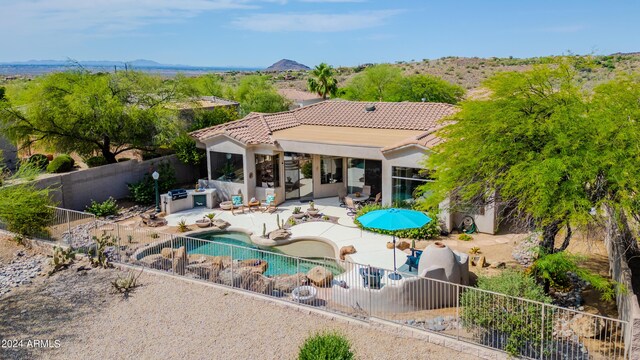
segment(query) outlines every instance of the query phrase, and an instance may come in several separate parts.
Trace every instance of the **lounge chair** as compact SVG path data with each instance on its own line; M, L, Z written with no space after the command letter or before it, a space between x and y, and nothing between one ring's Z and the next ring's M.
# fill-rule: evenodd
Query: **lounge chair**
M370 204L378 204L378 206L381 202L381 193L377 193L374 200L371 200L367 203Z
M338 191L338 197L340 205L340 207L344 207L346 206L345 199L347 195L347 190L344 188L340 188Z
M261 205L263 208L262 212L274 212L277 210L276 197L275 190L271 189L267 189L265 192L266 197L265 201L263 201Z
M374 289L379 289L381 286L381 280L384 273L384 270L372 267L365 268L360 268L359 273L363 279L363 283L364 287L368 287Z
M232 206L231 211L232 215L235 215L234 210L236 209L240 209L244 214L244 210L246 207L245 203L244 205L243 196L240 194L236 195L232 195L231 198Z
M371 186L367 185L364 185L362 191L362 195L365 196L370 197L371 195Z

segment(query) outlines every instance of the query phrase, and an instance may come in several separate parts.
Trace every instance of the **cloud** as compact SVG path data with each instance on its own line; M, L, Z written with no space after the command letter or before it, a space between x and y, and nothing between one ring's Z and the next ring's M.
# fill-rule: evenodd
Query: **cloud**
M562 26L555 26L538 29L539 32L552 33L574 33L579 32L587 28L583 25L564 25Z
M381 10L379 11L366 11L341 14L317 13L290 13L254 14L238 17L232 21L232 25L238 28L255 31L264 32L290 32L294 31L303 32L338 32L376 27L384 23L386 19L402 12L402 10Z
M36 33L41 32L62 32L77 31L99 35L104 34L124 33L154 23L170 23L179 22L204 12L234 9L249 9L256 8L255 3L248 0L139 0L135 1L123 0L51 0L9 1L5 2L0 0L4 16L0 26L6 32Z

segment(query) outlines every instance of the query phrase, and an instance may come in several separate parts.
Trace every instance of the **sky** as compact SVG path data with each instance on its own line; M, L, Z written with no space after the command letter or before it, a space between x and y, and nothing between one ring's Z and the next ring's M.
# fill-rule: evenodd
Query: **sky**
M385 0L68 0L0 0L0 62L23 61L32 59L121 60L150 59L161 63L208 66L265 67L282 58L291 59L312 66L324 62L337 66L353 66L358 64L433 59L446 56L485 57L525 57L567 54L604 54L640 51L640 0L533 0Z

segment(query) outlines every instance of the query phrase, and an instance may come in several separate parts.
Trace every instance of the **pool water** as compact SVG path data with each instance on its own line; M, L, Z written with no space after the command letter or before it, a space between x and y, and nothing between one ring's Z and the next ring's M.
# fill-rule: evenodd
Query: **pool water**
M188 254L199 254L211 256L231 256L235 260L259 259L264 260L268 263L268 268L264 275L271 276L285 274L307 273L312 268L319 265L323 266L328 269L336 276L344 271L334 260L306 258L298 260L297 258L289 257L274 247L266 247L261 249L251 242L250 238L246 234L238 232L206 232L204 233L192 235L193 237L209 241L201 241L189 239L183 239L187 244L178 244L178 246L186 245Z

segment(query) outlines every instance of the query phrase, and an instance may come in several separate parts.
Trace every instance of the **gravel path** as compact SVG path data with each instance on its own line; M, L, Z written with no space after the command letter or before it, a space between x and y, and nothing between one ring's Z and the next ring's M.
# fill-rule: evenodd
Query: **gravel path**
M0 358L87 359L137 358L142 359L295 359L299 346L308 335L320 330L338 330L351 340L358 359L396 359L410 353L413 359L438 359L453 358L457 360L472 359L472 356L414 339L403 338L363 326L336 321L317 315L307 314L266 301L219 289L146 273L140 277L141 288L137 289L128 300L109 293L109 281L117 276L119 270L101 270L77 271L78 264L72 268L0 298L0 313L9 315L0 317L0 339L60 339L60 348L22 348L11 351L0 349Z

